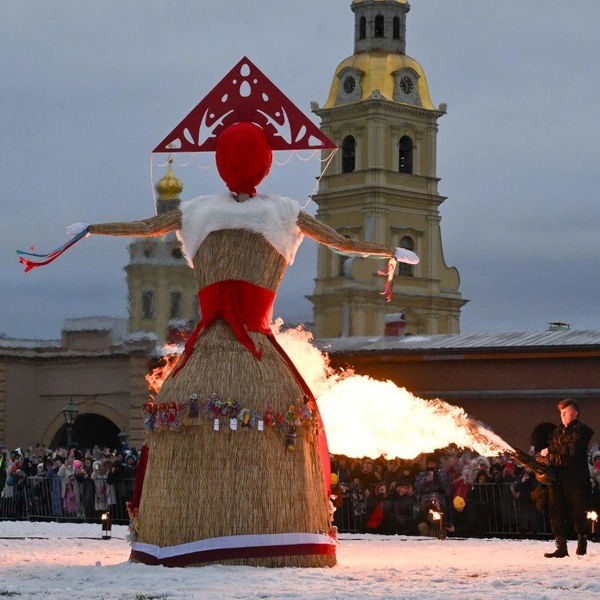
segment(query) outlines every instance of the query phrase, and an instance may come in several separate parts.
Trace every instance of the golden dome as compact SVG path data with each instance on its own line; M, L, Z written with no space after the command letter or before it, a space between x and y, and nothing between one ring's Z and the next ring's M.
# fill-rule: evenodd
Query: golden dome
M394 101L395 72L405 69L412 69L418 76L417 86L422 108L433 110L437 110L430 98L426 76L420 64L412 58L404 54L375 51L358 53L347 58L338 65L334 75L328 99L323 108L333 108L336 104L336 100L341 81L338 74L348 67L363 73L360 83L362 95L356 101L367 100L376 89L380 92L380 96L390 101ZM354 0L355 4L363 0Z
M167 172L164 177L159 180L156 184L155 187L159 200L179 200L179 196L183 189L183 185L182 181L175 177L172 170L172 164L173 160L169 158L169 162Z

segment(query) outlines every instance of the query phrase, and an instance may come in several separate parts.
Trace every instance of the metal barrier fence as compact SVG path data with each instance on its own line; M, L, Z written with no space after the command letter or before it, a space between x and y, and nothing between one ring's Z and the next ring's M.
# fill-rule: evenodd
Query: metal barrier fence
M547 507L540 512L534 503L519 501L513 496L510 483L481 483L475 485L469 494L467 502L475 503L482 512L483 518L488 523L484 537L521 537L544 538L551 536ZM360 533L365 531L365 525L369 517L367 513L364 499L357 499L348 488L344 492L343 505L334 513L334 521L340 532ZM412 516L414 527L395 531L392 524L385 533L396 533L417 534L415 530L419 506L415 500ZM448 522L451 512L449 508L452 498L446 498L445 517Z
M109 485L103 477L94 480L87 478L72 489L63 490L61 478L29 477L12 486L6 486L0 502L0 519L22 520L66 520L76 522L100 522L102 514L109 511L113 522L125 524L129 521L125 504L132 497L135 479L130 477L117 480L114 484ZM511 492L510 484L484 483L475 485L469 496L468 502L476 502L484 509L487 520L486 537L548 537L550 532L546 511L540 513L535 506L527 503L518 503ZM363 532L367 516L364 502L358 503L351 493L345 493L343 505L336 510L334 521L341 533ZM414 507L415 519L419 507Z
M5 486L0 503L0 519L22 520L61 520L95 522L100 522L102 514L108 511L113 522L126 524L130 521L126 511L126 501L130 500L133 493L135 478L130 477L118 479L112 484L108 484L104 476L93 480L89 478L80 483L64 485L60 478L28 477L19 480L13 485Z

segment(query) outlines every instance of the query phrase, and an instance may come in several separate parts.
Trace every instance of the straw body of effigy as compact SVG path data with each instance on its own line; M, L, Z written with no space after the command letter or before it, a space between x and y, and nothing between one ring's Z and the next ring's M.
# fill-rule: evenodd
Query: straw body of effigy
M207 399L215 395L253 408L255 414L264 415L270 405L273 414L284 414L303 406L306 396L291 367L263 333L248 332L256 348L263 349L260 360L243 345L229 325L224 320L218 320L199 334L187 363L176 376L168 377L156 399L156 405L185 404L194 394L199 400L193 417L190 403L181 414L181 426L174 430L152 425L148 438L149 455L136 524L137 537L131 559L156 564L178 564L173 548L188 552L186 566L211 562L277 567L290 566L319 567L335 565L335 548L329 535L331 518L318 445L318 429L314 413L310 419L303 418L297 429L292 452L286 447L285 428L270 427L230 429L225 419L219 419L219 429L215 431L215 421L207 410ZM262 234L245 229L223 228L212 231L202 242L194 257L193 266L199 290L227 281L240 281L276 292L287 266L286 260ZM339 250L391 257L395 252L379 244L348 239L301 211L295 225L300 232ZM156 217L131 223L110 223L89 226L92 234L154 236L182 229L182 212L175 210ZM207 554L188 550L204 539L210 549L213 540L238 545L233 559L217 553L206 559ZM272 552L259 544L240 549L246 539L259 537L267 547L272 539L286 538L286 551ZM154 560L155 549L161 551L162 560Z
M149 455L139 510L137 542L166 548L205 539L262 534L327 533L329 529L328 505L314 427L307 423L299 427L294 452L285 448L285 434L274 428L261 432L256 429L231 431L224 421L216 432L213 420L202 411L194 425L187 418L179 431L156 431L148 436ZM263 349L260 361L242 345L226 322L219 320L201 334L185 367L174 377L168 377L156 399L156 403L184 402L196 393L201 403L213 393L239 401L263 414L269 403L275 413L288 411L290 405L302 406L304 394L286 362L266 337L259 333L249 333L256 347ZM286 262L261 235L243 230L226 230L211 233L202 244L194 260L195 272L199 288L227 279L243 280L275 291L286 269ZM274 567L287 566L321 567L335 565L335 555L304 554L300 555L235 558L218 562Z

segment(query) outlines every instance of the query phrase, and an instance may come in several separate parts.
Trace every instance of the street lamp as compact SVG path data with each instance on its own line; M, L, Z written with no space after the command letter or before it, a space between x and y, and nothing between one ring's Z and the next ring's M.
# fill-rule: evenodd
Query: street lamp
M77 407L74 403L71 397L69 402L62 410L65 421L67 425L67 449L71 444L72 440L73 426L76 420L79 413L79 409Z
M121 446L121 448L126 444L129 438L129 434L127 431L123 430L117 435L118 439Z

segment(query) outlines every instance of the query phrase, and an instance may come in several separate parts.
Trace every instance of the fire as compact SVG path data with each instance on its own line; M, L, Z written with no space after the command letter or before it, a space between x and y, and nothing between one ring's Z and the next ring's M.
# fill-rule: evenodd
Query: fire
M152 401L158 393L169 374L178 362L181 352L181 348L179 345L167 344L161 349L160 355L159 364L155 367L145 376L150 394Z
M281 322L277 321L275 329L279 342L292 359L315 394L325 426L330 451L335 454L343 454L353 457L377 457L382 455L407 459L441 448L453 443L460 447L469 448L482 455L492 455L513 450L510 446L492 432L468 416L463 409L440 400L427 400L417 397L390 381L379 381L349 372L333 372L326 354L319 352L311 343L312 335L302 329L291 329L281 332Z
M355 458L362 456L412 459L423 453L428 453L453 443L460 447L469 448L482 455L491 455L514 450L491 431L468 416L463 409L440 400L425 400L414 395L390 381L379 381L347 371L335 371L330 367L329 358L312 344L313 336L301 326L283 331L283 321L277 318L272 328L277 340L292 360L315 395L325 426L330 451L335 454L344 454ZM151 398L155 396L179 359L181 346L167 345L162 348L160 364L146 376Z

